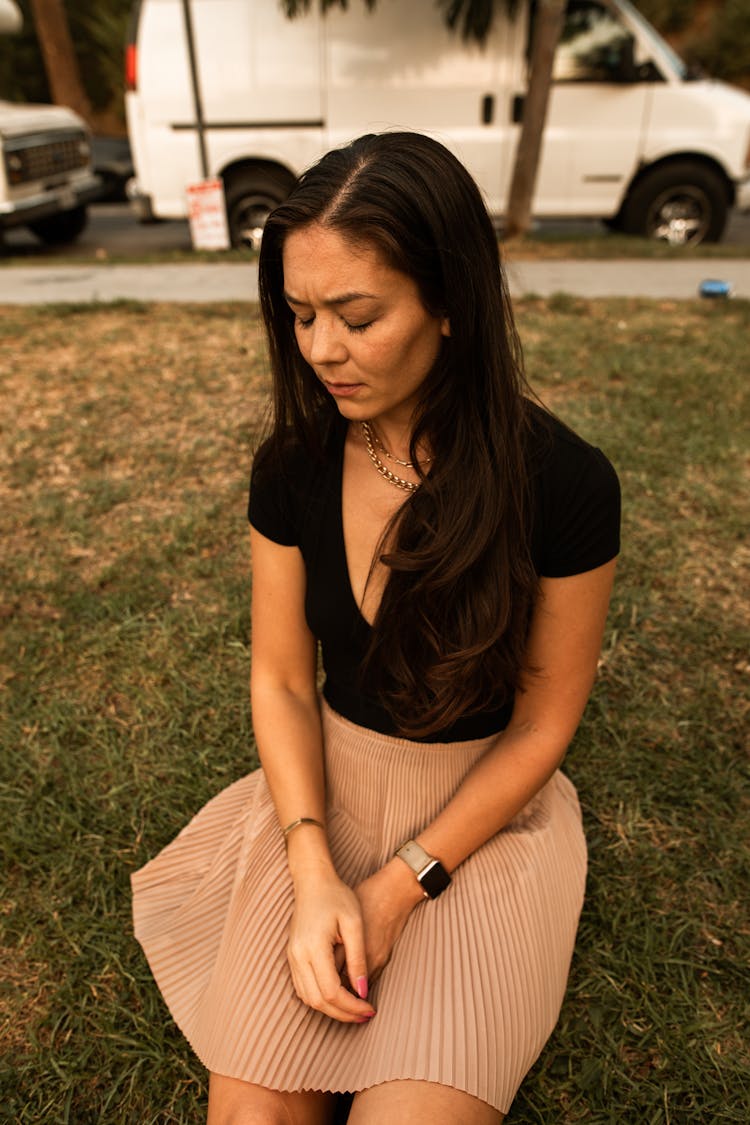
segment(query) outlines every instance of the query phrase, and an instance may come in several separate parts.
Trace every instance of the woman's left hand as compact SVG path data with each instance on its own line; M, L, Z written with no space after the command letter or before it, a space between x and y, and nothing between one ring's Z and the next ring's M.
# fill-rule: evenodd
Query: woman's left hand
M390 958L394 947L412 910L425 899L422 890L413 873L400 859L394 857L382 868L358 885L355 890L360 902L364 926L366 955L369 980L375 980Z

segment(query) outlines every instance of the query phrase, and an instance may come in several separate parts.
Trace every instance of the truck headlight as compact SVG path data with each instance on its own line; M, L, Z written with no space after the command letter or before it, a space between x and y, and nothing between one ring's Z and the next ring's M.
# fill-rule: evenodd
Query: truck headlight
M23 176L23 162L20 156L14 153L6 154L6 168L8 183L14 185L22 182Z

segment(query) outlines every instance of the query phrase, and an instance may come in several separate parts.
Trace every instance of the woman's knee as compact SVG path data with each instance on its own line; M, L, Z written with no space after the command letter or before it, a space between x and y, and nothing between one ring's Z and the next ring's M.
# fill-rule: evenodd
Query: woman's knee
M485 1102L460 1090L440 1084L415 1080L387 1082L363 1091L355 1096L348 1125L379 1125L386 1120L391 1125L500 1125L504 1116Z
M207 1125L329 1125L332 1108L332 1099L330 1095L314 1092L284 1092L271 1090L248 1082L211 1073L210 1077Z

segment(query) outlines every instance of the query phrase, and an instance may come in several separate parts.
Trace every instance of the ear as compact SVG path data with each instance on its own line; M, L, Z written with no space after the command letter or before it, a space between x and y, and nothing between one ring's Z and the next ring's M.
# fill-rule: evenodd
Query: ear
M441 334L446 337L450 337L451 333L450 324L449 318L447 316L442 318L441 323Z

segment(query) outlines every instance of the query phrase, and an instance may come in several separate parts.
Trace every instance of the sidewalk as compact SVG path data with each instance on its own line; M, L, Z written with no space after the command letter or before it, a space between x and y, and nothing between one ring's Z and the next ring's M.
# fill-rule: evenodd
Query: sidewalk
M176 302L257 301L257 268L255 264L211 263L139 265L66 265L47 267L0 267L0 304L107 302L122 299ZM711 259L680 261L625 259L621 260L521 261L508 265L508 276L513 296L567 293L584 297L636 297L683 300L698 297L698 286L703 279L714 278L731 282L734 296L750 298L750 259Z

